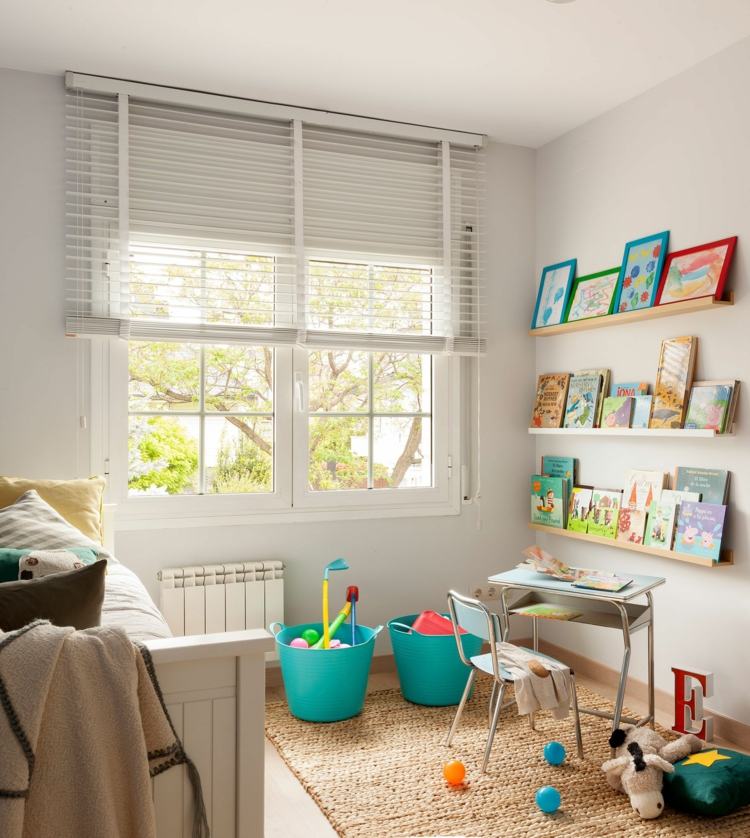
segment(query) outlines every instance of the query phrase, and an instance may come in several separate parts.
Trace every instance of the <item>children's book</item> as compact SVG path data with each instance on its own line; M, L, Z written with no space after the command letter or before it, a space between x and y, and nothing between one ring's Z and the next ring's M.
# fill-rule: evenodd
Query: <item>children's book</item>
M581 577L572 583L573 587L612 592L616 592L624 588L632 582L632 578L619 577L613 574L606 574L593 573Z
M677 510L677 506L672 497L667 495L667 489L662 494L662 498L652 502L648 515L644 541L645 545L659 549L671 550Z
M541 466L541 474L552 477L560 477L565 479L567 486L566 496L569 500L571 497L575 480L576 462L574 458L557 456L543 456Z
M651 413L652 403L652 395L641 395L634 397L634 403L631 424L631 428L648 428Z
M662 341L659 360L649 428L682 428L687 406L688 394L692 383L697 349L697 337L685 336Z
M688 501L697 502L701 500L701 496L699 492L683 491L671 489L664 489L661 494L660 502L673 505L677 507L684 501Z
M594 489L592 496L592 503L588 521L588 534L615 539L617 531L617 524L622 498L622 492Z
M567 529L578 532L587 532L588 524L588 518L592 501L593 489L588 487L574 487L572 493L568 516Z
M537 603L531 605L510 609L511 614L548 619L565 620L571 620L581 616L582 612L573 609L568 607L551 603Z
M601 389L602 380L600 375L587 375L583 376L575 375L570 379L564 421L564 428L593 428Z
M726 506L717 504L685 501L680 505L675 542L675 550L681 553L710 558L715 562L719 561L720 551L726 510Z
M680 466L676 469L674 486L677 491L699 493L701 502L711 504L723 505L727 503L729 488L730 474L727 470L687 467Z
M633 544L642 544L644 541L644 536L648 514L646 510L632 509L625 506L620 511L618 518L618 526L616 539Z
M565 564L538 545L533 545L523 550L524 562L518 565L519 568L530 569L536 572L551 576L562 581L573 581L581 575L579 571Z
M732 397L733 387L727 384L708 382L695 382L691 390L685 424L686 429L711 429L724 434L727 429L727 421Z
M621 383L616 383L612 384L609 395L612 396L629 396L633 397L647 394L649 386L647 382L625 382Z
M531 422L531 427L545 427L554 428L561 427L565 408L570 378L570 373L555 373L539 375L535 402Z
M631 469L627 472L626 481L626 487L623 499L623 507L647 511L654 500L659 500L666 482L666 473L656 470L649 470Z
M566 521L566 496L567 484L565 478L555 477L548 477L541 475L533 475L531 479L531 523L558 528L564 528Z
M599 427L601 422L601 415L604 398L609 391L610 385L610 370L605 368L598 368L594 369L586 369L577 371L573 374L576 376L601 376L601 385L597 401L596 414L594 423L594 427Z
M601 420L601 428L630 428L634 397L610 397L604 398Z

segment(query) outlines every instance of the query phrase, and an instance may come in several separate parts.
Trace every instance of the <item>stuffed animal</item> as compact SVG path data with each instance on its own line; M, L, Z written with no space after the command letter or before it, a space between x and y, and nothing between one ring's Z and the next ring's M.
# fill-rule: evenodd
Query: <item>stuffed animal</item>
M616 757L607 761L601 766L610 785L616 790L628 795L633 808L642 819L652 819L658 817L665 808L662 794L663 774L673 772L673 764L683 758L702 749L703 742L691 733L669 743L655 731L647 727L624 726L613 732L608 742L615 751Z

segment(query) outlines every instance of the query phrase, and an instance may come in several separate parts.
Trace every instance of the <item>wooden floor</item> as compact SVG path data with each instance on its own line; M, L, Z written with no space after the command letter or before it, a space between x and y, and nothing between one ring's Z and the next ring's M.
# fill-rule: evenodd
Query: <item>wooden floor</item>
M280 757L274 747L266 739L265 746L266 770L266 817L265 838L336 838L337 834L305 790ZM395 672L371 673L367 692L399 686ZM588 678L577 675L577 681L604 696L613 700L615 696L614 689ZM644 704L628 696L625 700L634 713L646 713L648 708ZM267 691L267 700L283 699L283 688L268 686ZM657 721L667 727L671 727L672 720L657 711ZM718 739L712 744L742 750L729 743Z

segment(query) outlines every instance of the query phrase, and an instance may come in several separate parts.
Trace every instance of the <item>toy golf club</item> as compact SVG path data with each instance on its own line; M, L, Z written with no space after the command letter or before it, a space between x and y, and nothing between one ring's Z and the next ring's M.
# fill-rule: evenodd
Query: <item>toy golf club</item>
M328 649L330 644L329 621L328 586L329 573L332 571L345 570L349 569L349 564L344 560L339 558L327 564L324 569L322 591L323 625L323 639L322 648Z
M351 605L351 629L352 637L351 644L352 646L356 645L356 603L359 597L359 591L357 586L348 586L346 595L347 600Z
M315 649L326 648L330 648L331 640L341 626L348 617L351 610L351 603L347 601L339 612L337 616L324 633L328 635L328 647L324 646L324 639L321 637L311 648Z

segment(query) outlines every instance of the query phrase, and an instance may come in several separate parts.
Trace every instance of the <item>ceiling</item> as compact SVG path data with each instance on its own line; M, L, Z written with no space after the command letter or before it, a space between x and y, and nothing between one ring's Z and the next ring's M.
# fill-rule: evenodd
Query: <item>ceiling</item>
M557 4L539 0L370 0L167 0L0 0L0 66L56 74L67 69L312 107L486 133L499 140L537 147L750 35L749 0L582 0Z

